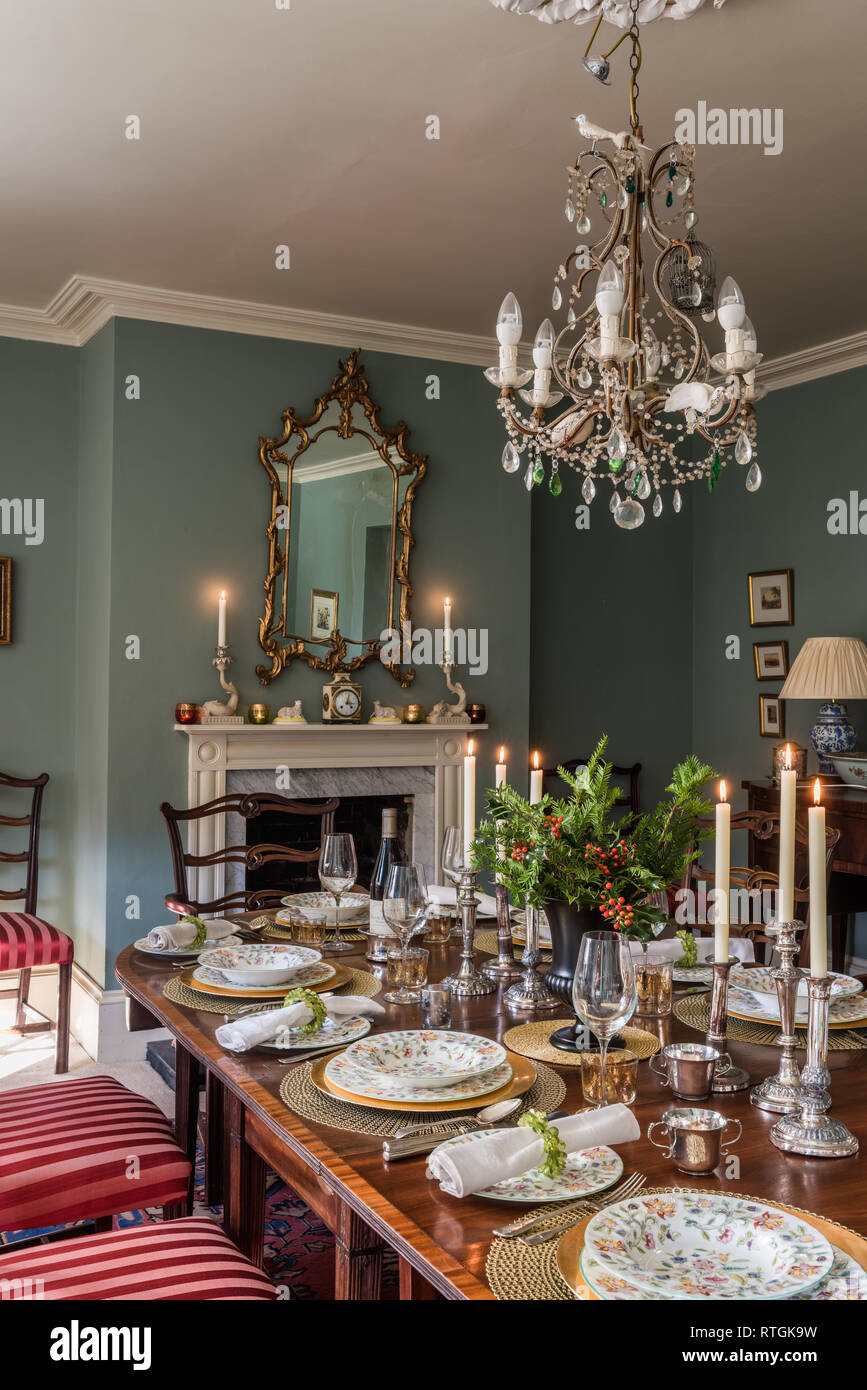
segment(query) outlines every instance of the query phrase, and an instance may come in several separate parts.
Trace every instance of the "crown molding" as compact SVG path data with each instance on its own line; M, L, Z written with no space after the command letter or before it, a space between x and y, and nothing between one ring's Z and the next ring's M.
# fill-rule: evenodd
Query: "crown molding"
M492 336L463 334L411 325L348 317L73 275L43 310L0 304L0 336L82 346L111 318L128 318L342 347L360 344L365 350L480 366L490 365L495 349ZM796 351L761 364L758 378L773 391L867 364L867 331Z

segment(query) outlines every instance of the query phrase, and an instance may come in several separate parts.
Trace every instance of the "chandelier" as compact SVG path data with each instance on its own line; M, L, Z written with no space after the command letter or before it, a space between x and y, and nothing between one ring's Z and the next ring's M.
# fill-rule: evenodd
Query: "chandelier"
M611 133L579 114L574 120L588 144L569 169L565 215L579 241L555 270L551 303L554 313L565 312L566 322L558 331L547 317L536 333L531 371L518 364L523 315L513 293L505 297L498 318L499 363L484 374L500 391L498 404L508 436L501 460L508 474L522 470L528 492L546 482L554 497L563 491L561 470L565 464L581 476L582 514L606 483L610 487L609 508L617 525L631 531L644 523L646 502L658 518L668 505L680 513L685 483L705 478L711 492L731 458L748 468L745 487L753 493L760 486L754 405L767 389L756 384L757 340L738 284L726 276L717 295L714 253L696 235L694 146L673 140L654 151L644 144L637 106L641 54L637 16L639 0L629 0L631 24L615 45L631 40L629 93L630 129ZM601 13L585 53L585 66L607 84L609 54L589 56ZM715 322L724 333L723 350L711 353L698 326ZM575 517L578 528L586 526L586 514ZM654 256L645 263L645 246ZM529 408L522 412L515 395Z

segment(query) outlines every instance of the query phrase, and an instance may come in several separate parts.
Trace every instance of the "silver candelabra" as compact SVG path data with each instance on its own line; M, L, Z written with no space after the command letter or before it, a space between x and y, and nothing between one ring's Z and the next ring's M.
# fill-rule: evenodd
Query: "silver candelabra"
M750 1091L751 1104L767 1111L786 1114L799 1110L803 1094L800 1072L795 1057L797 1042L795 1030L795 1022L798 986L805 973L793 963L799 951L798 935L806 929L804 923L797 921L787 921L766 926L765 931L774 941L780 956L780 964L774 971L781 1021L780 1045L782 1050L778 1071Z
M830 1117L827 1113L831 1106L830 1073L827 1064L831 978L826 976L807 978L809 1000L807 1051L806 1063L801 1074L801 1095L798 1112L783 1115L770 1130L771 1141L783 1151L814 1157L850 1157L858 1152L859 1142L843 1122Z

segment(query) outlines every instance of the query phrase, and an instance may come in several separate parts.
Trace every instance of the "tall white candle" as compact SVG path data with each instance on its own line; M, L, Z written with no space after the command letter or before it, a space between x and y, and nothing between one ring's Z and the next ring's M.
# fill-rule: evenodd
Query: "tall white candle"
M536 804L541 801L543 793L543 772L540 767L540 756L537 750L533 755L533 768L530 774L530 793L529 798L530 804Z
M443 604L444 611L443 632L443 660L445 664L452 664L452 601L450 597L445 597Z
M476 759L474 752L474 742L471 738L468 742L464 763L463 790L463 819L465 862L469 864L470 847L475 835L475 793Z
M719 787L719 801L716 808L715 868L714 949L715 962L726 962L729 958L729 916L731 807L726 798L726 782L721 780Z
M791 747L786 745L786 766L780 775L779 875L778 898L778 920L785 923L794 919L794 882L796 795L797 773L791 767Z
M507 779L507 766L505 760L505 749L502 745L499 750L499 759L495 767L495 788L498 789L506 783Z
M810 972L812 977L826 977L827 971L826 853L825 808L820 804L821 786L818 777L815 782L814 795L815 805L808 811L809 841L809 902L810 924Z
M218 636L217 645L223 648L226 644L226 616L227 600L225 591L221 591L219 598L218 617Z

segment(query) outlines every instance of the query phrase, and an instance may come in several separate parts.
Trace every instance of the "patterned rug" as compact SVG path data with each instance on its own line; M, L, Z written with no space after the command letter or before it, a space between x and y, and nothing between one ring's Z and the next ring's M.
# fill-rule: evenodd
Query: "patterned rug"
M295 1192L270 1170L266 1184L264 1251L264 1270L275 1284L284 1287L291 1299L328 1301L334 1298L334 1237ZM208 1207L203 1204L203 1156L200 1148L197 1152L196 1177L196 1199L193 1215L219 1220L223 1210L219 1207ZM383 1299L396 1299L398 1295L397 1258L386 1251L383 1263ZM126 1227L162 1219L160 1210L141 1209L125 1213L116 1219L116 1227ZM14 1240L50 1234L56 1228L0 1233L0 1249Z

